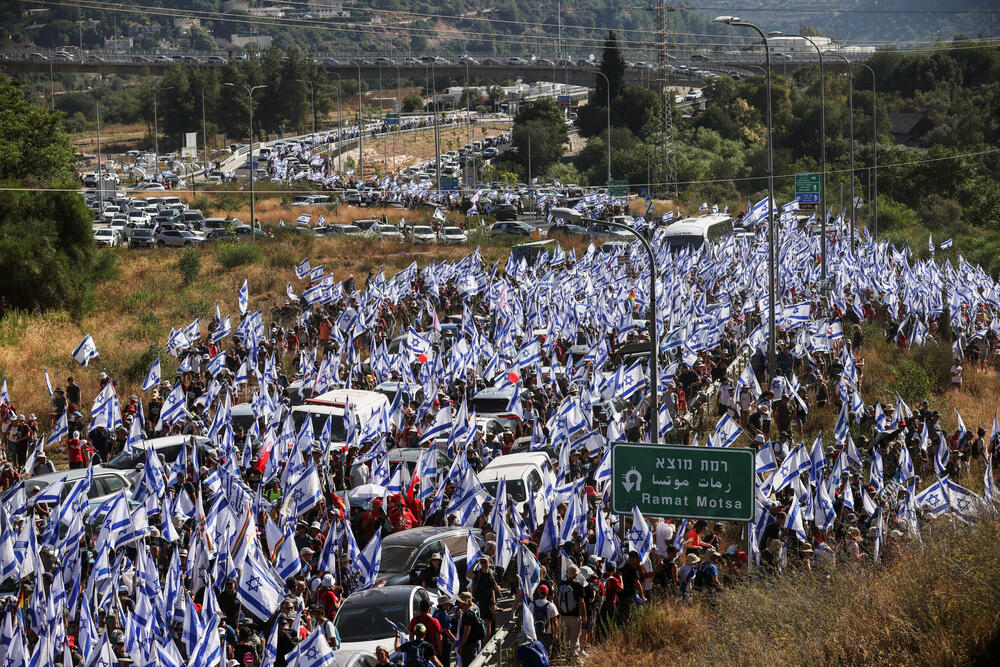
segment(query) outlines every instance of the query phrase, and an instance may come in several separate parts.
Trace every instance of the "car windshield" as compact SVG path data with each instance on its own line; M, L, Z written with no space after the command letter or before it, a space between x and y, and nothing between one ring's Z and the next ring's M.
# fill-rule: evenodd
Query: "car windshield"
M395 606L391 609L384 606L385 602L376 597L357 604L346 603L336 617L335 626L340 636L342 642L349 643L370 641L394 637L395 631L386 619L387 618L399 627L407 627L409 622L409 613L407 608Z
M323 431L328 415L331 419L332 442L346 442L347 438L347 434L344 424L344 419L342 415L330 415L315 413L309 413L305 411L295 411L293 414L293 421L297 433L301 427L306 414L312 414L312 424L314 435L318 438Z
M515 502L523 502L527 499L523 480L514 478L510 478L506 480L506 491L508 495L512 497ZM496 496L498 481L484 482L484 486L491 496Z
M395 227L390 226L386 225L381 225L376 228L379 233L391 233L397 231Z
M685 248L698 249L703 243L703 239L701 236L693 235L688 235L684 236L676 236L670 237L666 240L672 251L677 251Z
M443 229L443 233L449 235L461 235L463 231L459 228L455 227L447 227Z
M473 407L476 413L481 414L498 414L508 411L509 400L504 397L492 398L480 397L473 399Z
M413 227L413 233L418 234L431 234L433 233L430 227L424 226Z
M415 550L412 545L383 545L379 570L380 572L389 573L397 573L407 571L407 566Z

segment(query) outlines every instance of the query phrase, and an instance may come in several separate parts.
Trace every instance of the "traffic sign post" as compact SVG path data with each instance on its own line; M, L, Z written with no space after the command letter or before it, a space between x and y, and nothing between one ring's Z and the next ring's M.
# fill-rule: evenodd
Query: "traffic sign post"
M385 119L385 124L389 126L398 126L400 123L400 117L399 113L387 113Z
M609 195L615 197L623 197L627 196L629 183L627 180L611 180L609 187Z
M630 513L634 504L646 516L654 516L741 522L753 521L754 515L754 482L755 454L749 449L617 443L612 446L611 466L612 480L612 511L618 514Z
M796 173L794 179L794 184L795 200L802 204L819 204L821 191L820 177L820 173L816 172L809 173Z

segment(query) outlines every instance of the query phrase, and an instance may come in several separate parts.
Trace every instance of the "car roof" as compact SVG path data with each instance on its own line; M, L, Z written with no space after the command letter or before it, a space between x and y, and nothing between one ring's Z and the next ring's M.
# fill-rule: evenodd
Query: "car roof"
M514 387L512 386L500 388L494 387L488 387L481 390L473 396L473 400L481 398L508 398L514 394Z
M422 526L393 533L383 538L383 546L387 545L406 546L418 546L430 540L448 536L467 535L469 529L464 527L452 528L454 527Z
M84 478L87 474L89 469L83 468L58 471L53 473L48 473L28 478L24 482L26 488L41 488L62 480L68 481L72 482ZM95 477L102 476L115 476L128 481L128 476L120 471L108 468L95 468L93 473Z
M377 606L389 603L395 604L408 603L411 598L420 587L411 585L395 585L371 588L353 593L343 601L343 605Z
M516 454L508 454L494 458L480 473L481 478L485 476L491 480L497 478L500 469L505 468L543 467L545 462L549 461L548 456L542 452L525 452ZM489 476L487 473L493 473Z
M666 228L666 236L679 236L692 235L701 236L711 225L723 222L732 222L732 218L727 214L710 214L694 218L686 218L672 224Z

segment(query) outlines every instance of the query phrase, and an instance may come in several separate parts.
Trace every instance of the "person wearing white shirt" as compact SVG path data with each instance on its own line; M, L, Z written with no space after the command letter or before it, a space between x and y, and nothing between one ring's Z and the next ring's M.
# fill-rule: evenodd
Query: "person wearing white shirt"
M667 548L672 544L676 530L672 522L664 519L659 519L654 529L654 536L656 552L662 558L667 558Z

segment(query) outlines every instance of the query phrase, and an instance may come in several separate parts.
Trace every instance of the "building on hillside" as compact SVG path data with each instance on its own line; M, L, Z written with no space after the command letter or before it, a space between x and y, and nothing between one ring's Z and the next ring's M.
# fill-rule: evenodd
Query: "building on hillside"
M222 4L222 10L225 12L235 12L239 11L244 12L248 12L250 8L248 0L225 0Z
M200 26L201 24L199 18L179 17L173 19L173 26L183 35L189 34L191 30L194 26Z
M344 10L342 0L308 0L308 15L314 18L324 19L331 18L350 17L349 11Z
M779 35L772 35L767 38L768 45L773 53L777 53L815 55L815 50L811 44L807 41L798 37ZM818 48L823 52L839 50L840 46L829 37L816 36L811 38Z
M129 50L133 48L133 39L130 37L114 37L104 39L104 48L108 50Z
M286 16L290 8L290 7L279 5L267 5L269 6L254 7L249 10L250 14L257 17L278 18L282 18Z

